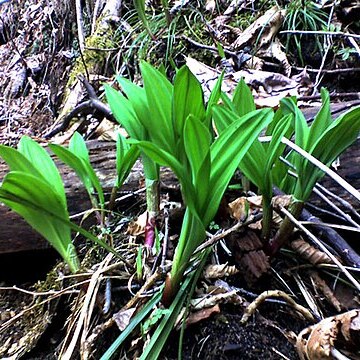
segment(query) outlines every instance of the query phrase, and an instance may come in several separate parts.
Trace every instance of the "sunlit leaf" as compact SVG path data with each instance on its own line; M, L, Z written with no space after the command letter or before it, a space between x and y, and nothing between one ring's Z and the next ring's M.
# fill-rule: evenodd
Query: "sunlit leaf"
M242 77L236 88L234 92L233 99L232 101L234 105L237 114L240 116L244 115L252 111L256 110L255 102L250 89L245 82L243 78Z
M199 82L186 65L177 72L174 82L173 107L173 114L174 126L178 136L182 135L185 124L185 121L190 114L202 121L205 115L205 110L203 100L203 95L201 86Z
M79 265L75 249L71 241L71 234L70 227L66 225L50 214L56 213L58 217L68 221L68 213L66 207L58 194L49 183L40 178L34 176L23 172L13 171L5 175L0 191L0 201L22 216L34 229L47 239L69 265L70 269L74 272L78 271Z
M173 87L171 83L167 80L165 76L149 64L145 62L141 62L140 66L149 107L149 112L148 116L151 121L151 126L146 129L149 133L152 141L165 150L169 151L170 153L174 152L176 143L175 140L175 134L172 121L172 97Z
M50 156L45 149L36 142L27 136L23 136L18 144L18 148L19 152L23 154L32 164L42 176L44 180L48 182L58 194L64 206L66 202L65 192L62 180L58 171L53 161Z
M137 116L131 103L119 92L109 86L105 84L104 86L105 90L106 97L111 110L113 114L116 119L125 129L129 135L135 139L141 140L144 139L144 128L141 123Z

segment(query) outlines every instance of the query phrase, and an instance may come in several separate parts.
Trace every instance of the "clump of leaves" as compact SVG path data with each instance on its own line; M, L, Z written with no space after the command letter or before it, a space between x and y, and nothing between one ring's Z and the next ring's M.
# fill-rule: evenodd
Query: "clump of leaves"
M341 153L357 139L360 129L360 107L356 107L341 115L333 122L330 109L330 97L328 91L322 88L321 92L322 102L322 106L311 125L308 125L306 119L297 105L295 98L286 98L281 101L281 110L283 114L292 114L294 118L295 144L308 153L327 166L331 165ZM306 158L293 150L287 154L286 159L296 170L297 178L288 175L288 168L283 164L277 163L274 173L274 178L277 185L285 192L293 195L294 199L294 203L291 210L292 214L296 217L300 215L304 202L308 200L316 183L324 176L324 172ZM276 236L272 241L273 247L272 252L276 251L282 245L293 229L293 224L287 217L283 222Z
M0 201L22 216L32 227L48 240L64 259L72 272L76 272L79 268L79 263L75 248L71 240L71 229L67 223L69 222L69 217L64 187L58 171L54 163L47 152L38 144L25 135L20 141L17 150L3 145L0 146L0 155L10 167L10 172L6 175L0 188Z
M244 155L239 165L239 169L251 182L257 186L262 195L263 216L262 229L262 236L265 240L269 240L271 227L272 215L271 201L273 195L272 186L273 188L272 169L275 162L283 152L285 147L281 142L282 137L290 130L292 115L290 114L284 115L277 111L268 127L267 134L272 136L272 141L268 144L261 143L257 137ZM238 116L242 116L255 110L255 105L253 97L249 88L242 78L235 90L231 101L225 94L221 95L226 108L233 112L228 114L229 116L215 119L215 124L218 132L222 133L235 119L232 113L236 113Z
M212 93L207 108L205 108L201 86L198 81L186 66L177 71L173 86L162 73L143 61L141 68L144 87L140 88L120 78L120 83L127 96L127 98L107 86L106 91L108 102L115 115L121 116L123 122L135 136L133 142L148 157L160 165L169 166L178 177L186 209L179 240L175 252L171 273L167 279L162 301L180 311L182 303L173 302L180 287L183 275L195 250L205 238L205 230L215 215L223 195L236 168L246 152L264 127L271 121L273 114L271 109L256 110L242 116L221 107L214 106L220 97L221 77ZM215 120L232 116L235 120L215 139L213 135L211 121L212 109ZM134 132L140 129L146 133L149 140L143 140ZM177 315L172 311L167 321L175 320ZM171 329L172 325L167 322L163 329ZM159 349L152 340L151 345ZM141 127L136 126L140 121Z

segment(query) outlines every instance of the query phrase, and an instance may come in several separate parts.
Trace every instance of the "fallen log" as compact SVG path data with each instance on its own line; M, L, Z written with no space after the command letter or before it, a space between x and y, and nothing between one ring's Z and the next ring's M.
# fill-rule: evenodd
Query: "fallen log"
M0 254L48 248L49 244L20 217L3 205L0 205ZM115 178L115 144L110 142L102 142L93 140L87 142L90 152L90 156L93 166L101 181L105 194L110 194ZM60 172L63 179L67 196L69 213L72 215L85 211L91 207L86 191L75 173L61 162L56 160ZM360 171L359 167L360 153L360 139L355 144L344 153L340 158L340 165L337 172L353 185L356 189L360 189ZM143 179L143 175L141 163L137 161L122 189L124 191L136 191L140 186ZM356 209L360 209L360 205L357 201L353 199L331 179L327 177L321 182L325 187L350 202ZM162 179L170 183L174 184L176 179L172 172L167 169L162 169ZM0 161L0 180L4 177L8 171L7 165ZM318 198L314 198L314 204L323 207L325 206Z

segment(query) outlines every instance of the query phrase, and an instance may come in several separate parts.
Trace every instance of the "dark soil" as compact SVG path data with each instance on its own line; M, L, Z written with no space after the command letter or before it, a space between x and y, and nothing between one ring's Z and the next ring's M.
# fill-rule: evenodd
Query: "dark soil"
M256 316L245 325L241 325L240 320L243 312L238 308L234 308L227 306L222 306L220 314L215 316L209 320L204 321L197 325L193 326L185 331L183 350L183 359L219 359L223 360L248 359L262 359L266 360L287 358L292 359L299 359L293 346L285 336L285 332L280 325L269 321L261 316ZM297 331L304 327L305 323L301 321L291 314L289 309L277 305L264 310L270 318L274 318L279 317L282 323L286 323L287 330ZM164 359L177 359L176 351L178 344L173 341L169 346L168 351L175 353L168 357L164 355Z

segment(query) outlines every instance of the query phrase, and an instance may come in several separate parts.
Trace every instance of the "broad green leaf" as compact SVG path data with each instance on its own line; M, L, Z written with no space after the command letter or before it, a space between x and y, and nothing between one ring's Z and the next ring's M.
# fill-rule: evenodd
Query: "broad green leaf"
M311 154L323 163L328 166L349 146L357 139L360 129L360 107L357 107L340 116L337 120L333 122L316 143ZM301 201L302 200L306 201L310 195L313 187L315 184L324 173L307 160L304 162L304 166L299 173L299 179L300 179L303 192Z
M119 83L128 100L129 100L136 114L138 119L141 123L146 130L152 126L150 117L149 116L149 107L147 101L145 89L141 87L124 78L118 77L117 80ZM141 140L146 140L146 138L142 138Z
M125 137L120 134L122 133L118 132L117 131L116 146L116 168L118 173L119 173L119 169L124 158L126 153L129 151L130 147L130 146L127 142Z
M266 153L263 145L256 138L247 151L244 155L239 165L240 170L246 177L248 179L259 188L262 193L265 187L266 181L266 173L265 175L266 167Z
M281 106L283 114L286 115L290 113L294 115L293 122L294 120L295 138L295 143L302 148L305 149L309 139L310 130L308 126L305 118L301 111L297 105L296 98L292 97L293 98L285 98L280 101ZM298 173L303 166L304 158L296 156L293 164L297 170Z
M133 166L138 158L140 154L139 149L135 146L130 146L127 142L125 138L119 133L117 134L116 155L116 168L117 172L116 185L117 187L121 187L128 176Z
M236 88L233 97L232 101L236 110L237 115L242 116L252 111L256 110L256 108L253 96L250 89L245 82L243 78L242 77Z
M96 190L99 200L100 205L103 206L105 201L101 184L97 176L90 163L88 163L82 158L78 156L69 150L61 146L54 144L50 144L49 146L52 151L66 164L72 168L76 173L82 182L86 189L91 199L93 198L94 194L94 189Z
M129 150L126 153L121 163L117 168L117 175L116 186L121 187L127 178L131 171L136 161L139 157L140 156L140 152L138 148L134 146L131 146Z
M90 164L90 159L87 147L85 142L82 136L77 132L75 132L73 136L71 138L69 144L69 150L78 157L83 159L86 162Z
M187 207L183 220L180 236L177 247L176 246L173 262L171 273L172 281L176 281L181 279L183 273L188 265L188 263L194 251L201 243L205 239L206 235L205 229L203 224L198 214Z
M221 93L221 99L224 107L229 110L234 112L236 115L236 110L235 106L230 98L226 93L222 92Z
M58 194L50 184L41 178L23 172L13 171L5 175L0 191L0 201L22 216L32 227L48 240L70 266L71 271L76 272L79 267L75 249L71 241L71 228L50 214L55 213L58 217L68 221L68 213L66 207ZM44 216L44 212L48 214Z
M129 135L135 139L141 140L144 139L145 135L144 127L138 118L130 101L125 98L122 94L109 86L110 85L104 85L106 97L111 110L115 118L125 129Z
M287 133L291 126L293 114L289 114L282 117L282 118L276 125L273 132L271 141L267 149L266 154L266 172L270 171L274 163L279 157L283 152L285 148L285 145L281 144L281 140Z
M291 113L294 115L294 119L295 139L296 144L302 148L305 148L306 144L308 141L309 133L309 129L305 118L301 111L298 107L295 98L285 98L280 101L282 111L284 115Z
M236 168L253 142L258 136L262 129L269 124L273 117L273 113L271 109L263 109L254 111L236 119L215 141L211 147L211 151L212 167L211 172L209 194L211 194L209 201L209 207L206 215L204 218L204 225L207 226L214 216L216 212L222 197L231 178ZM232 112L220 107L214 107L214 117L223 116L237 116Z
M210 152L209 150L197 174L194 183L196 191L196 198L198 205L198 210L199 216L203 217L206 212L208 206L209 196L209 188L211 169L211 161Z
M330 97L328 91L322 87L321 91L322 105L313 122L311 125L310 130L308 141L304 149L311 152L314 145L326 130L332 122L332 118L330 108Z
M17 150L8 146L0 145L0 155L7 164L11 171L20 171L32 174L38 177L43 177L42 175L30 161L21 153Z
M184 133L184 145L188 160L191 166L192 174L192 178L194 182L200 169L203 164L205 158L208 154L210 150L211 135L209 131L203 123L197 118L195 116L189 115L186 120L185 124Z
M84 162L81 157L76 156L71 150L67 149L62 146L55 144L49 144L49 147L57 157L74 170L78 176L85 187L88 193L93 194L94 189L93 185L89 176Z
M173 106L173 117L175 130L178 136L182 136L185 123L185 121L189 115L193 115L200 120L203 121L205 114L205 110L203 100L203 94L201 86L199 82L186 65L184 65L177 73L174 81Z
M45 149L36 142L27 136L23 136L20 141L18 145L18 151L24 155L32 164L38 171L42 176L44 180L48 182L51 186L58 194L64 206L66 205L66 201L65 192L62 180L56 166L50 156Z
M172 120L172 97L173 87L171 83L167 80L165 76L149 64L145 62L141 62L140 66L149 107L149 118L151 121L151 126L146 129L150 134L151 140L163 149L171 153L175 151L176 142L175 141L175 135Z

